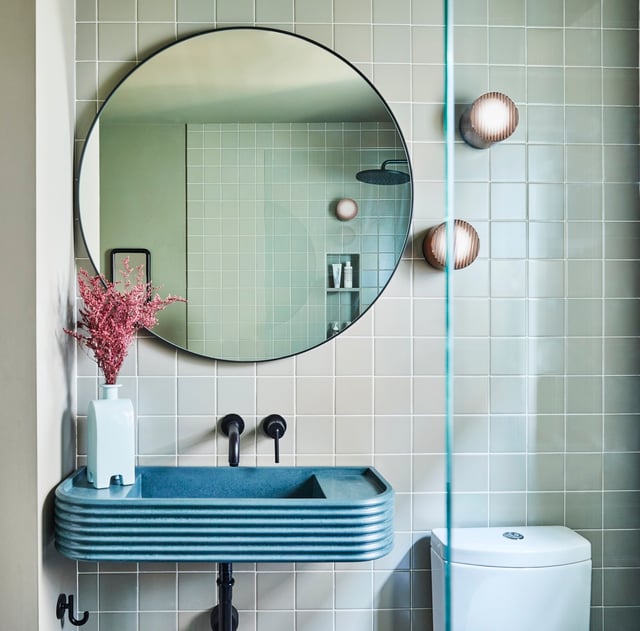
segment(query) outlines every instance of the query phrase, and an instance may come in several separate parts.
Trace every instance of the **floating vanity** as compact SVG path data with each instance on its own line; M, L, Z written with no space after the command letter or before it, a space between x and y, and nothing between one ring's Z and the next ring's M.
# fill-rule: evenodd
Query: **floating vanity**
M391 551L393 543L393 489L373 467L138 467L134 484L129 486L113 485L106 489L96 489L88 482L84 466L62 482L55 491L55 533L57 550L69 558L88 561L159 561L258 562L365 561L382 557Z

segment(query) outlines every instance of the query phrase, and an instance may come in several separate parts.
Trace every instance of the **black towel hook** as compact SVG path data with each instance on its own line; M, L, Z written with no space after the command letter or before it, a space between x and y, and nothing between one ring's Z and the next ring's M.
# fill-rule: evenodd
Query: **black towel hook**
M58 598L56 606L56 616L58 620L63 620L65 615L65 611L68 611L69 622L75 626L81 626L87 623L89 618L89 612L85 611L82 615L82 619L76 619L74 611L74 596L70 594L67 598L66 594L61 593Z

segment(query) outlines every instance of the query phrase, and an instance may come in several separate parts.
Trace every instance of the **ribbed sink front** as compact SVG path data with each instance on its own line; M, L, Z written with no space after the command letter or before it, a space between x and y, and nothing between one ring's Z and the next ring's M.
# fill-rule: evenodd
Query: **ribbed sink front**
M135 485L95 489L87 481L85 468L81 468L61 483L55 493L56 548L71 559L94 561L175 561L255 562L364 561L381 557L391 550L393 542L393 490L374 468L358 467L138 467Z

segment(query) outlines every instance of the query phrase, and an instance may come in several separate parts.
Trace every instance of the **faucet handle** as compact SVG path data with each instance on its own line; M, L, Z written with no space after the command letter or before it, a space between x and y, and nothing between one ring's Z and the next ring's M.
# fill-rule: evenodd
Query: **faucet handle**
M275 462L279 463L280 459L279 448L279 439L285 434L287 426L285 419L280 415L276 414L272 414L263 419L263 429L266 435L275 440Z

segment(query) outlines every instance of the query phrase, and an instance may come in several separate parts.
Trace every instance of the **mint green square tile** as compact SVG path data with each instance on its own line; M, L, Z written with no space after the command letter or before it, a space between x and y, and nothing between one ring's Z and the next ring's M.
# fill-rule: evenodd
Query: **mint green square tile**
M98 25L98 56L100 61L127 61L136 59L136 28L134 23L109 23L103 22Z
M136 0L97 0L98 16L98 21L134 21L136 16Z
M532 427L530 419L529 432L530 437L533 428L536 432L536 441L529 440L529 450L540 451L563 451L564 429L562 422L562 415L564 411L564 376L546 375L538 375L528 377L528 408L530 413L536 415L535 420L536 424ZM559 421L561 425L557 439L554 443L548 440L541 446L538 434L542 421L546 419L552 419L554 427Z
M635 145L639 144L639 121L638 108L634 107L623 108L615 107L605 107L603 110L603 141L608 144L631 144Z
M602 301L598 299L571 299L567 301L567 335L572 336L590 336L588 335L598 336L602 335L603 330L602 325L603 318L602 313Z
M630 260L624 261L608 260L604 262L605 286L605 296L617 298L634 298L638 296L636 290L638 279L637 261Z
M624 76L624 70L617 71L613 70L608 70L604 78L605 84L604 88L605 100L603 102L603 91L602 86L603 76L601 68L586 68L566 67L565 72L565 98L566 104L590 105L598 105L611 99L614 101L628 99L633 88L628 86L629 76ZM637 103L637 90L633 95ZM607 91L612 91L612 94L607 96Z
M335 51L342 55L352 62L360 61L367 62L371 61L372 29L371 25L346 25L336 24L334 29L335 35Z
M602 218L602 198L603 188L601 184L585 183L573 183L566 186L567 200L567 219L572 221L585 220L597 220Z
M373 0L373 22L377 24L406 24L411 23L411 0L397 0L391 3L386 0Z
M294 16L294 8L291 0L256 0L255 4L256 18L256 22L267 23L289 23L293 22Z
M603 157L604 163L604 177L607 182L637 182L638 178L638 170L639 160L637 147L628 145L609 145L604 147Z
M564 140L565 114L565 108L558 106L549 106L529 105L527 109L527 138L529 142L542 143L560 143Z
M587 66L596 67L601 65L601 31L594 29L575 29L569 28L565 30L565 64L571 66Z
M605 222L605 257L611 259L637 259L640 245L640 231L637 222Z
M529 454L527 458L527 485L529 491L564 491L565 466L563 454L537 453L535 454ZM530 433L530 442L532 437Z
M488 47L487 34L487 28L476 26L461 26L456 28L456 35L454 41L454 57L456 64L472 63L477 64L487 63L486 51Z
M328 23L332 22L332 0L294 0L294 9L296 22L301 23L312 23L321 22Z
M564 102L564 70L560 67L556 68L552 67L536 67L529 65L527 68L527 98L529 105L538 103L543 104L558 104L562 105Z
M514 299L497 299L493 298L491 302L490 312L491 330L492 335L503 337L509 336L514 337L526 335L526 304L524 300Z
M637 216L636 211L637 189L637 185L629 183L606 183L604 186L605 219L612 220L625 220L635 220Z
M456 107L456 117L458 119L464 109L463 105L469 105L479 96L489 90L489 65L457 64L455 70L455 83L454 87ZM441 91L439 101L443 101L442 91Z
M412 29L412 63L428 63L430 64L443 62L443 35L442 28L431 26L414 26Z
M535 259L559 259L564 257L564 224L560 222L530 222L529 227L529 257Z
M626 68L609 68L604 72L603 81L603 103L606 105L625 105L638 107L638 74L637 70Z
M538 0L535 2L527 2L526 10L527 16L527 25L530 27L534 26L545 27L562 27L564 22L563 8L563 4L554 0Z
M138 58L146 58L164 46L174 42L176 40L174 23L170 22L163 22L159 23L139 23L137 27L138 31Z
M527 226L525 222L509 221L491 221L491 258L495 259L506 258L517 258L524 259L527 255Z
M517 298L524 297L526 293L526 262L513 260L493 260L490 265L490 283L491 297L506 298Z
M525 454L492 454L490 457L490 489L492 492L511 491L526 491L527 463Z
M526 186L524 183L491 183L491 220L521 220L526 219L527 215Z
M208 0L176 0L177 21L182 22L200 22L211 23L215 21L215 13L216 4Z
M637 338L614 338L605 340L604 363L604 373L608 375L635 375L640 374L640 366L638 360L638 349L639 343Z
M584 144L576 145L566 144L566 175L567 181L574 182L589 182L596 181L602 177L603 161L602 145L590 145Z
M638 60L638 40L637 33L633 30L603 30L603 50L604 56L603 65L606 67L633 67L637 66Z
M97 59L97 28L95 23L84 23L78 22L76 25L76 61L91 61Z
M593 144L602 142L602 107L584 106L578 107L568 106L565 108L566 120L566 139L568 143L591 143Z
M489 180L489 152L485 151L479 151L464 144L456 144L454 151L455 155L456 175L458 181L485 181Z
M565 16L565 27L588 27L599 28L601 25L601 20L602 2L584 2L584 0L565 0L564 4Z
M564 53L564 48L563 31L560 29L543 28L545 29L527 29L527 64L532 65L552 66L554 65L559 66L563 65Z
M530 297L545 298L556 298L563 297L565 289L564 278L564 262L551 260L529 260L529 279L528 288Z
M564 217L564 186L561 184L533 183L528 185L529 201L529 218L532 220L562 220Z
M525 151L525 145L517 144L512 144L508 142L497 144L491 148L490 175L492 181L505 182L509 181L514 182L524 182L526 178Z
M566 524L568 528L581 529L587 528L594 529L598 529L602 528L603 518L603 498L601 492L571 491L566 492ZM592 605L595 605L598 597L592 594Z
M551 336L560 337L564 335L564 301L560 299L539 299L537 300L529 300L528 305L528 323L529 335L534 337Z
M638 23L638 4L634 2L620 2L616 0L604 0L603 5L603 26L606 28L635 28Z
M371 0L334 0L334 19L335 23L372 23L372 5Z
M489 27L489 63L494 64L524 64L525 58L525 28L503 27Z
M137 15L139 21L169 21L174 22L176 18L176 4L175 0L137 0L138 4L138 11Z
M489 23L493 25L518 26L523 26L525 23L525 0L489 0Z
M78 62L76 65L76 98L81 101L86 100L92 100L96 99L96 64L93 62ZM95 108L92 108L94 115L95 113Z
M571 221L566 223L567 235L567 257L575 259L598 259L602 257L602 237L603 225L601 222L589 221Z
M602 389L603 383L602 377L598 376L568 376L566 384L567 389L566 394L566 399L567 413L571 414L578 413L599 413L603 411Z
M138 625L139 623L138 631L174 631L176 627L176 612L139 612Z
M492 453L511 452L524 452L526 449L526 417L522 416L492 416L490 419L490 441Z
M491 414L517 414L526 408L526 381L525 377L517 376L493 376L489 378L490 384L490 410Z
M492 64L489 68L489 78L491 90L501 92L508 95L511 99L517 103L522 103L527 101L526 94L526 81L527 70L525 66L517 66ZM519 106L521 118L518 130L521 130L522 121L523 107ZM520 138L517 130L512 139Z
M487 23L487 7L485 2L477 2L473 0L457 0L453 6L453 21L454 25L482 25ZM456 27L456 32L459 30Z
M540 337L542 338L530 338L528 344L528 370L529 374L538 375L563 375L565 371L564 342L563 338Z
M96 21L97 17L96 11L97 7L96 0L76 0L76 21Z
M603 369L602 346L601 339L593 337L589 338L571 337L566 340L566 368L567 374L574 375L592 375L601 374Z
M491 341L490 353L491 371L491 375L522 375L527 371L526 359L527 346L525 338L499 338L493 337Z
M567 296L573 298L593 298L602 296L603 283L602 278L603 271L601 261L589 261L581 260L577 261L569 260L567 263Z
M528 148L528 173L529 181L534 182L562 182L564 179L564 148L559 145L530 145Z
M373 58L374 62L401 63L409 63L411 59L410 41L411 41L409 26L381 25L376 25L373 31Z

